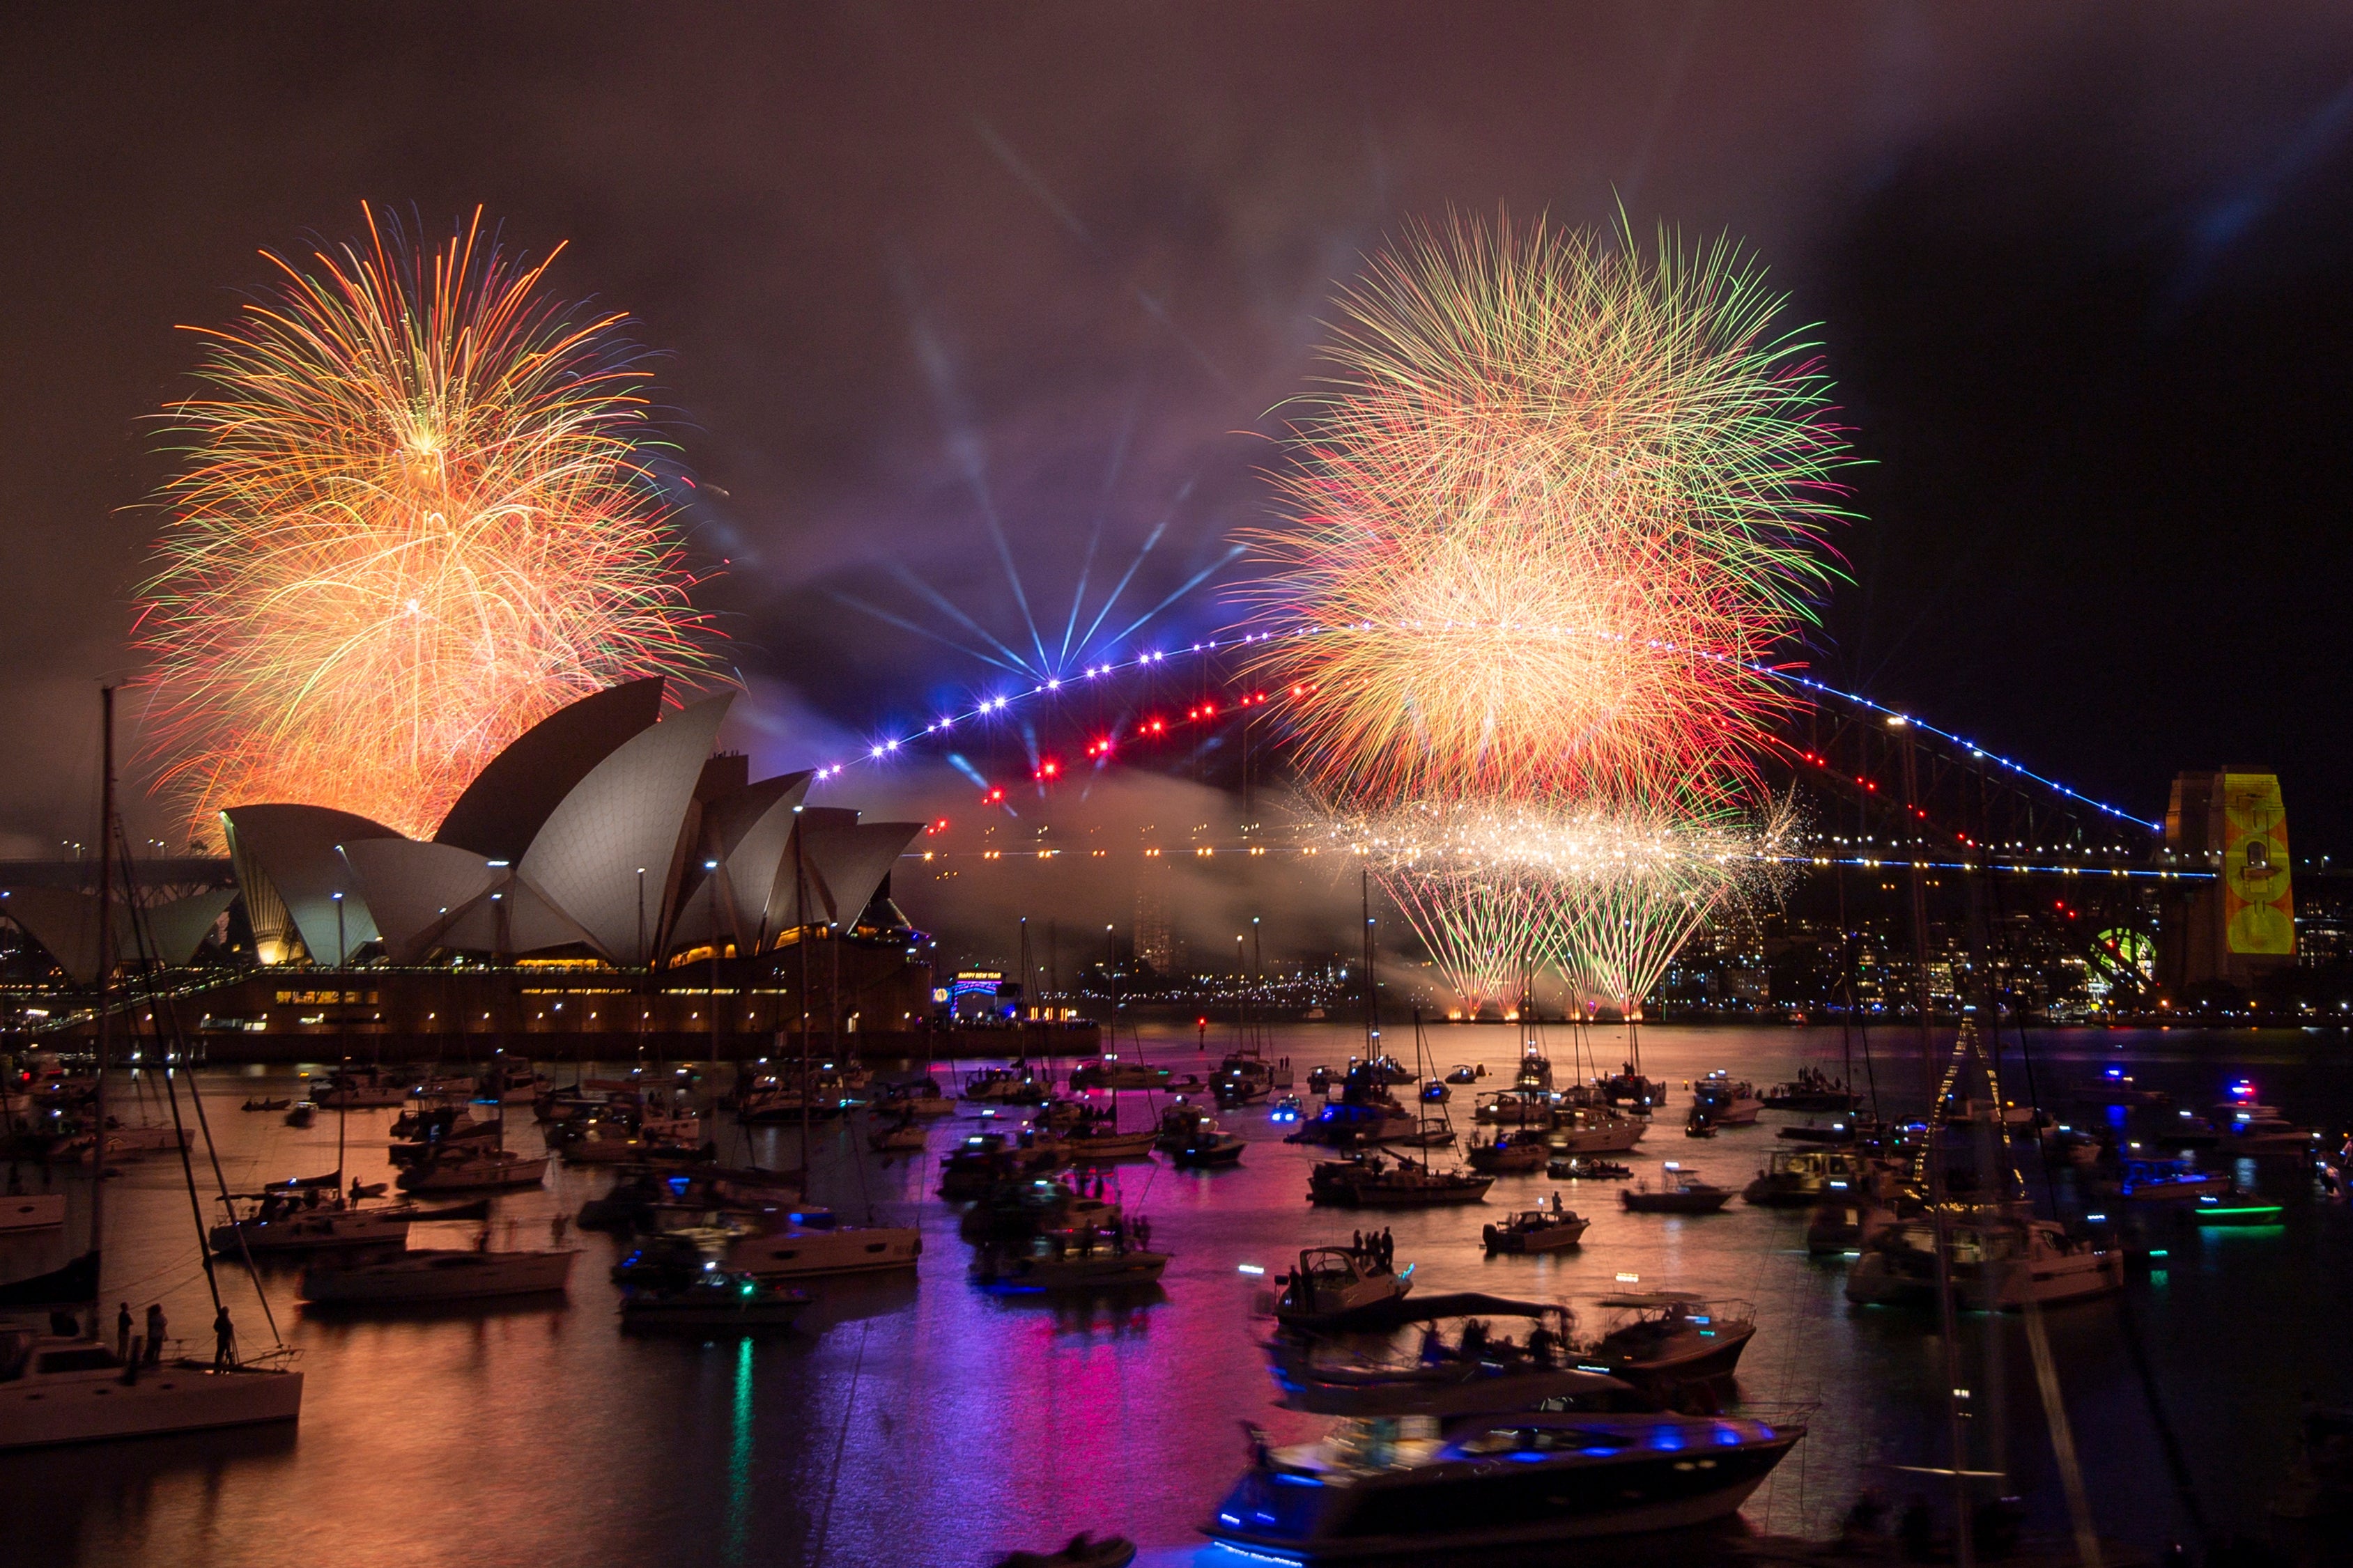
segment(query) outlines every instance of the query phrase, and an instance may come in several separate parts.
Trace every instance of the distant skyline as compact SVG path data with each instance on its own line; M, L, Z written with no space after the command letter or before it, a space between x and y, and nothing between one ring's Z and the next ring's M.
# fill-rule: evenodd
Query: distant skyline
M0 546L14 592L0 637L14 700L0 707L0 855L88 837L98 680L130 675L128 595L161 517L144 505L168 464L147 416L190 388L195 340L266 277L259 253L351 237L366 199L442 232L478 204L529 254L565 244L552 287L634 314L692 491L680 490L747 690L727 737L774 768L828 761L849 737L1008 677L970 652L1081 661L1139 616L1187 642L1225 622L1232 531L1266 515L1283 399L1307 384L1325 301L1366 252L1416 217L1510 210L1743 238L1819 338L1860 455L1849 569L1811 658L1827 679L1923 714L2142 816L2159 816L2175 771L2254 763L2281 773L2295 852L2341 849L2353 826L2339 602L2353 560L2338 476L2353 399L2353 18L2336 7L1450 7L1442 26L1422 6L812 7L743 19L585 5L460 13L282 10L238 26L139 7L8 17L0 178L16 241L0 259Z

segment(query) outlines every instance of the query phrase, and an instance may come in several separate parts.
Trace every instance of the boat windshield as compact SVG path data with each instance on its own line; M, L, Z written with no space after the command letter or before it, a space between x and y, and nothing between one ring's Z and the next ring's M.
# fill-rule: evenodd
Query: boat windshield
M1594 1430L1573 1426L1515 1426L1490 1428L1455 1444L1456 1452L1468 1458L1510 1454L1540 1454L1570 1450L1598 1456L1613 1454L1634 1445L1631 1437L1622 1433Z

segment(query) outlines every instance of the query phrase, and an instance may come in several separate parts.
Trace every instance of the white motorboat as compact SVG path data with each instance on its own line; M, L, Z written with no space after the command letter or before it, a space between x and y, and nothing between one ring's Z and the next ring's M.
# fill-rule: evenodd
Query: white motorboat
M1293 1327L1322 1327L1344 1322L1407 1295L1412 1288L1410 1266L1402 1272L1374 1267L1349 1248L1335 1247L1302 1250L1296 1270L1278 1279L1282 1289L1272 1309L1279 1321Z
M1589 1154L1630 1152L1635 1148L1648 1132L1648 1121L1605 1105L1564 1106L1552 1118L1551 1147L1558 1154Z
M417 1249L380 1261L314 1266L303 1273L300 1294L304 1300L322 1304L412 1304L558 1292L564 1290L578 1249L496 1252L464 1249Z
M872 1128L868 1134L869 1147L879 1153L925 1152L928 1142L928 1131L910 1112L902 1114L902 1119L890 1125Z
M2124 1254L2095 1238L2072 1237L2056 1222L1981 1212L1948 1221L1949 1274L1957 1303L1967 1309L2019 1310L2030 1301L2048 1305L2109 1293L2123 1286ZM1928 1217L1890 1226L1851 1268L1844 1290L1849 1300L1862 1304L1934 1303L1938 1283L1936 1224Z
M0 1234L42 1229L63 1226L67 1200L62 1193L35 1194L18 1194L0 1197Z
M1482 1238L1486 1253L1526 1254L1558 1250L1577 1246L1591 1221L1562 1206L1556 1193L1550 1205L1510 1215L1502 1226L1490 1225L1482 1228Z
M923 1119L953 1114L955 1101L942 1091L936 1081L928 1077L892 1086L873 1105L877 1112L890 1114L911 1114Z
M1718 1069L1706 1074L1694 1088L1694 1108L1712 1123L1721 1127L1741 1127L1756 1123L1765 1105L1750 1082L1733 1080L1725 1070Z
M722 1268L770 1280L915 1268L923 1248L920 1232L913 1226L859 1226L840 1224L828 1210L804 1208L776 1215L774 1228L733 1237L721 1260Z
M93 1341L39 1336L22 1329L0 1331L0 1450L203 1430L298 1419L303 1373L281 1367L253 1364L216 1370L208 1363L178 1358L150 1366L128 1367L111 1348Z

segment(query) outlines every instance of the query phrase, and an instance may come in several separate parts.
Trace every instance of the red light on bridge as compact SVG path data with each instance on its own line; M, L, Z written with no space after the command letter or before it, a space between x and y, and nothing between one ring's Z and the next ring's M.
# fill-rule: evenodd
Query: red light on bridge
M1059 763L1051 758L1042 763L1038 771L1036 776L1039 780L1048 780L1059 775Z
M999 804L1005 799L1004 790L1000 787L989 789L983 796L982 801L984 805Z

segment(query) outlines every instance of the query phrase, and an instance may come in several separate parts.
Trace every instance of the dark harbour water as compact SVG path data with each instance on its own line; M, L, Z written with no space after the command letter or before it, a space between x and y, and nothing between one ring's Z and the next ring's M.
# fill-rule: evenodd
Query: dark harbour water
M271 1309L308 1375L300 1426L0 1458L0 1560L34 1564L976 1564L1085 1529L1133 1536L1151 1564L1224 1561L1194 1531L1240 1469L1245 1418L1291 1441L1321 1423L1271 1410L1243 1263L1283 1268L1300 1247L1344 1239L1360 1217L1306 1205L1308 1149L1284 1146L1260 1107L1225 1118L1254 1141L1240 1169L1206 1174L1125 1166L1123 1194L1175 1258L1160 1290L1122 1301L1048 1307L971 1289L953 1210L932 1196L934 1160L882 1162L847 1127L819 1131L818 1195L847 1216L920 1221L927 1247L920 1277L815 1284L820 1302L791 1337L713 1345L617 1333L609 1238L588 1235L567 1304L417 1316L332 1316L297 1305L292 1269L265 1277ZM1567 1194L1594 1222L1580 1251L1541 1259L1485 1259L1480 1224L1554 1187L1543 1175L1502 1178L1484 1207L1386 1216L1422 1289L1595 1294L1617 1276L1748 1299L1760 1328L1740 1367L1740 1397L1774 1409L1808 1405L1810 1434L1744 1511L1750 1530L1827 1534L1862 1486L1933 1494L1942 1483L1893 1468L1946 1463L1941 1352L1931 1319L1845 1304L1841 1263L1805 1256L1802 1212L1746 1208L1700 1219L1623 1215L1607 1185ZM2220 1531L2262 1534L2302 1397L2353 1401L2348 1215L2317 1201L2295 1161L2270 1161L2241 1176L2294 1202L2280 1228L2206 1232L2160 1220L2169 1267L2129 1284L2127 1300L2206 1515ZM2034 1067L2046 1103L2114 1063L2201 1108L2242 1072L2296 1120L2340 1127L2353 1115L2353 1038L2342 1032L2037 1032ZM2112 1302L2053 1310L2048 1330L2102 1533L2153 1548L2190 1534ZM149 1160L112 1184L106 1300L163 1301L177 1332L195 1336L210 1320L176 1162ZM304 1132L234 1109L249 1093L283 1092L289 1079L224 1068L203 1079L232 1185L333 1166L334 1117ZM1645 1066L1677 1083L1718 1066L1763 1083L1839 1055L1836 1029L1646 1029ZM2041 1525L2064 1526L2021 1323L1994 1324L2009 1462ZM549 1219L605 1186L603 1172L554 1170L544 1191L500 1199L495 1226L517 1246L546 1245ZM1640 1159L1677 1158L1736 1185L1775 1142L1766 1125L1697 1143L1662 1125ZM1505 1027L1447 1027L1430 1032L1436 1064L1509 1061L1516 1037ZM1873 1031L1881 1087L1894 1105L1920 1103L1909 1032ZM1272 1048L1303 1068L1358 1047L1353 1026L1282 1027ZM389 1111L353 1112L351 1170L379 1180ZM1192 1029L1145 1030L1153 1060L1200 1071ZM6 1278L55 1265L64 1241L0 1243ZM229 1297L248 1344L269 1340L248 1285L233 1279ZM771 1129L749 1140L760 1163L792 1163L796 1131ZM1963 1329L1972 1377L1986 1377L1984 1319ZM2353 1552L2306 1540L2306 1562L2346 1563ZM970 1123L960 1115L934 1127L935 1152ZM727 1157L744 1157L744 1134L722 1123ZM527 1113L512 1121L517 1147L536 1147Z

